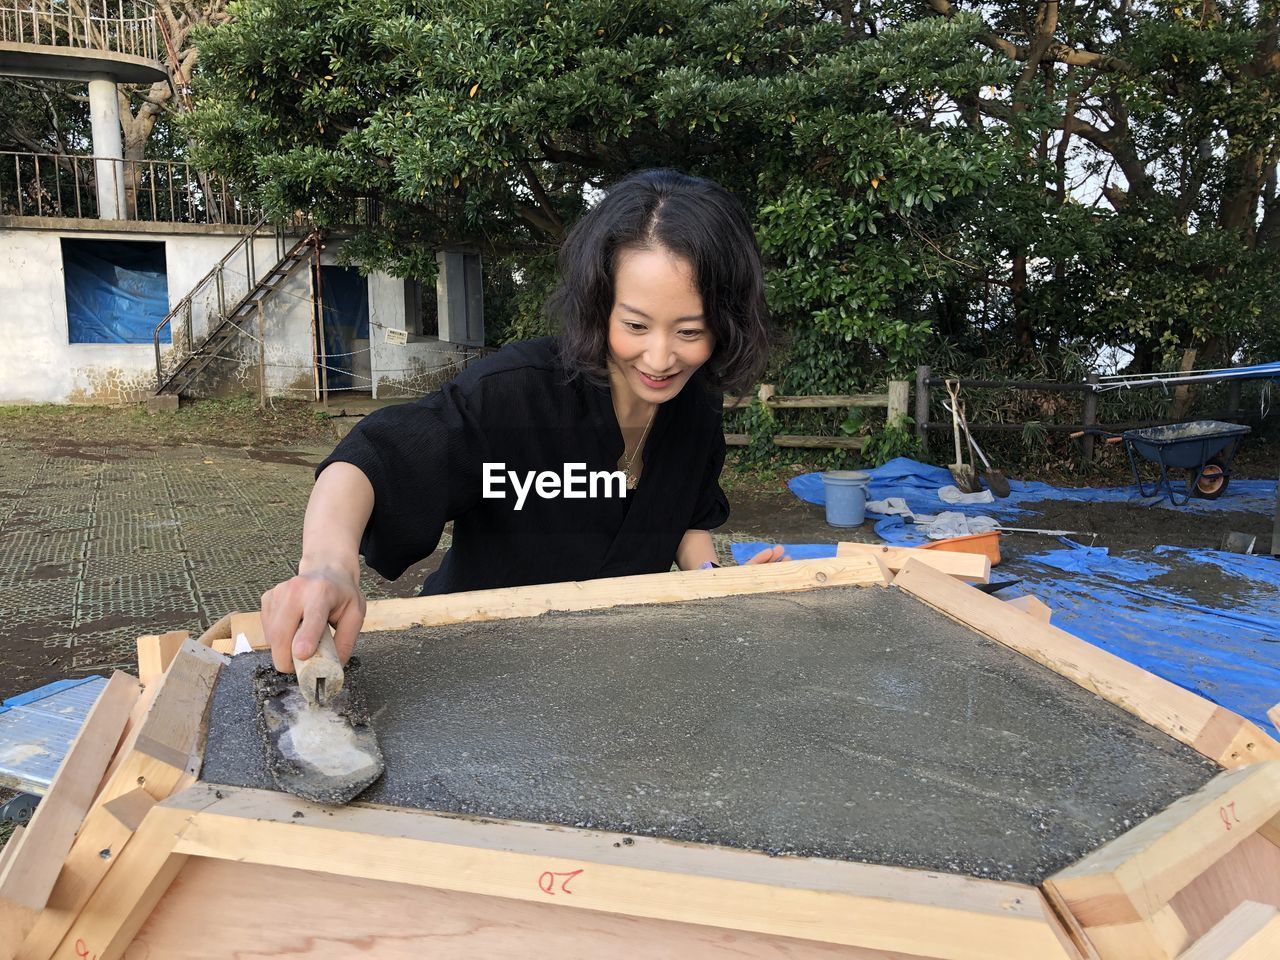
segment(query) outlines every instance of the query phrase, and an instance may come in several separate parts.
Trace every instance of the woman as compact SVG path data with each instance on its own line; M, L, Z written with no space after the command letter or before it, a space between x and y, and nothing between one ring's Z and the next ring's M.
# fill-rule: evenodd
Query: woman
M625 177L572 229L560 253L560 282L547 307L562 329L561 336L514 344L470 367L442 390L415 403L385 408L365 418L320 466L306 512L300 574L262 596L263 625L278 670L292 671L292 655L311 656L325 623L332 624L340 658L348 658L364 617L365 603L359 589L359 555L390 580L435 549L446 521L454 521L453 544L422 590L428 594L617 576L714 566L715 555L709 531L726 521L730 509L717 481L725 459L720 396L751 387L763 368L768 348L762 267L749 221L739 203L716 183L667 170L651 170ZM752 563L782 560L781 547L754 556Z

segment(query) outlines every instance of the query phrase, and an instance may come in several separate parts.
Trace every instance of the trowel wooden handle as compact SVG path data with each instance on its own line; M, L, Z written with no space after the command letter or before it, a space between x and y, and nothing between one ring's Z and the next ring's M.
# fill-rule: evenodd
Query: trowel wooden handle
M304 697L310 704L325 706L337 696L344 682L344 672L339 659L331 629L326 624L315 654L306 660L294 657L294 662L298 683Z

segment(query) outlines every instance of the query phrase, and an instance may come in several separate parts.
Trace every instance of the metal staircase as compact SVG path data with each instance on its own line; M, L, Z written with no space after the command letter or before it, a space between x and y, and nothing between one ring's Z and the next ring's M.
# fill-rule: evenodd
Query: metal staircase
M279 259L260 277L256 276L254 241L265 224L265 217L211 269L153 330L157 376L156 395L181 395L213 361L223 356L228 346L247 333L246 326L252 322L261 306L300 266L313 258L320 242L318 232L312 231L285 250L283 230L276 230L276 249ZM191 341L193 303L206 297L210 306L209 332L198 344ZM187 338L187 352L178 354L176 337L167 370L161 354L160 333L167 324L172 331L183 330ZM239 285L235 281L247 282L248 288L241 296L232 300L227 291ZM244 265L243 273L231 265L239 261Z

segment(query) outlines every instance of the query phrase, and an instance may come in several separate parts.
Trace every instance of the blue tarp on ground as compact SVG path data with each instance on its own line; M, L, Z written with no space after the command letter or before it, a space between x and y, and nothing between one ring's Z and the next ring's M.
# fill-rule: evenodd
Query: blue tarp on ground
M1280 700L1280 562L1264 557L1162 546L1149 553L1130 551L1114 557L1104 548L1083 548L1069 544L999 566L998 578L1022 577L1025 582L999 595L1005 598L1031 592L1053 608L1053 623L1088 641L1272 730L1266 711ZM1216 609L1192 598L1184 588L1188 580L1210 578L1221 599ZM832 544L788 544L785 551L792 560L835 556ZM767 544L739 542L732 547L735 560L743 563Z
M987 515L1017 526L1016 519L1031 511L1030 505L1045 500L1130 503L1164 509L1191 510L1199 512L1242 511L1270 513L1275 506L1276 480L1233 478L1226 492L1217 500L1192 499L1186 507L1173 507L1167 499L1142 498L1134 486L1106 488L1063 488L1040 482L1011 480L1011 497L990 503L971 505L948 505L939 499L937 490L954 482L947 469L904 458L897 458L869 471L871 475L869 500L882 500L892 497L903 498L914 513L931 514L947 511ZM876 532L886 542L901 545L916 545L927 542L927 537L897 517L877 521ZM794 477L787 485L795 495L806 502L821 505L825 503L820 472Z

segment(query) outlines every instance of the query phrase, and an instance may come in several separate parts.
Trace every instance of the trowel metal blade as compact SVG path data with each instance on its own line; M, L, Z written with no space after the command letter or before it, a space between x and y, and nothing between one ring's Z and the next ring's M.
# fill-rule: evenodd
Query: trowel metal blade
M384 768L383 758L366 712L349 682L327 707L310 706L291 677L271 671L272 677L256 678L260 709L259 715L269 767L275 782L280 789L315 802L336 805L347 803L378 779Z

